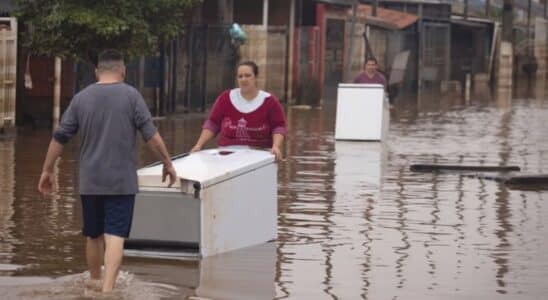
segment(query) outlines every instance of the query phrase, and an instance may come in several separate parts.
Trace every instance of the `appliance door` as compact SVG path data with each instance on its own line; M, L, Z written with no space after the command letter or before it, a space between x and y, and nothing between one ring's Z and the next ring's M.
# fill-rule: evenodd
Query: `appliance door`
M136 196L133 218L133 222L128 243L140 241L144 244L148 242L150 244L176 245L194 247L198 247L200 240L200 199L196 198L192 195L184 194L179 191L166 191L150 189L142 190Z

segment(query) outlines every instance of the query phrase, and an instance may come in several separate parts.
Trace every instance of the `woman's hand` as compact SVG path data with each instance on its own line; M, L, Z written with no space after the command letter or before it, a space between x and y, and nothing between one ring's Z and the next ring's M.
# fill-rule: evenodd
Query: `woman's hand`
M271 152L275 157L276 161L280 162L281 161L283 157L282 158L282 153L279 147L278 146L274 146L271 148Z
M189 151L192 153L199 151L202 149L202 146L201 146L197 144Z

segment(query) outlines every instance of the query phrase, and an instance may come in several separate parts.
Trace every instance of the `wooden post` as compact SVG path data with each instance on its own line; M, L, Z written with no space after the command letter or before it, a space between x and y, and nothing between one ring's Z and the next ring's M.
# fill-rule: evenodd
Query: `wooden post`
M528 0L527 20L527 44L530 49L529 48L529 52L532 52L531 33L531 16L532 0Z
M502 21L502 40L505 41L512 43L513 41L513 0L504 0L503 4Z
M471 74L469 73L467 73L465 79L465 100L467 104L469 103L470 99L471 81Z
M143 56L141 56L139 60L139 67L138 86L139 91L144 97L145 93L144 87L145 67L145 57Z
M490 14L491 0L486 0L485 13L486 18L490 18Z
M55 57L54 64L54 79L53 102L53 122L52 126L54 129L58 127L59 123L60 116L61 84L61 76L62 66L61 62L62 62L60 57Z
M378 0L374 0L373 2L372 9L372 16L375 17L377 16Z
M290 0L289 26L288 43L288 63L286 78L287 78L286 93L287 97L286 101L289 103L293 103L293 96L292 92L293 86L293 65L294 49L293 45L294 41L295 21L295 0Z
M166 42L162 41L160 44L160 73L158 85L159 87L159 93L158 106L156 107L158 116L162 116L165 114L166 110L165 111L166 106L165 106L167 90L167 82L168 78L167 74L166 49Z
M422 4L417 4L419 5L418 10L418 18L419 16L418 23L418 54L417 75L418 79L417 83L418 87L418 97L420 100L420 95L422 87L422 68L423 60L422 56L424 51L423 42L424 28L422 19L423 15L423 8Z
M265 29L265 31L268 27L268 23L269 5L269 0L263 0L263 25Z
M468 14L469 0L464 0L464 19L467 19L468 18Z
M0 134L4 131L5 127L14 127L15 123L17 80L17 22L15 18L0 18L3 21L9 22L9 25L0 25L0 58L3 62L0 66Z
M177 91L178 75L177 71L178 59L178 51L179 47L178 38L176 38L176 39L172 41L171 72L172 72L171 77L171 89L170 112L175 112L176 110L177 96Z
M233 21L233 0L218 0L218 20L219 24L231 24Z

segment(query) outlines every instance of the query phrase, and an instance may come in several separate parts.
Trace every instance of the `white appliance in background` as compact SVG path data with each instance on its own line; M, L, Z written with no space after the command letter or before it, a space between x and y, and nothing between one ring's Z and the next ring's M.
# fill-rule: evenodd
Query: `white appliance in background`
M379 84L339 84L337 94L337 107L335 133L335 139L340 140L351 140L380 141L386 136L389 122L389 105L385 94L383 85Z
M140 192L136 196L132 228L129 237L126 241L126 254L130 256L174 257L205 257L277 239L277 166L273 155L267 151L244 148L228 148L221 148L204 150L174 159L173 164L179 178L175 185L168 189L161 181L162 173L162 164L151 165L138 170Z

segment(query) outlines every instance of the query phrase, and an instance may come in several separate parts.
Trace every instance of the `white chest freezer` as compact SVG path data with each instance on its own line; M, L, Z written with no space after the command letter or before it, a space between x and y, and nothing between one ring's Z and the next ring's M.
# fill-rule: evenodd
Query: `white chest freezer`
M161 181L162 173L162 164L146 167L138 170L140 192L136 196L132 226L129 237L126 241L126 254L160 256L205 257L273 240L277 238L277 167L273 155L267 151L242 148L220 148L201 151L172 160L179 179L170 189Z
M382 140L388 130L389 106L387 99L385 98L384 87L380 84L339 84L337 92L337 107L335 133L335 139L340 140L363 140L378 141Z

